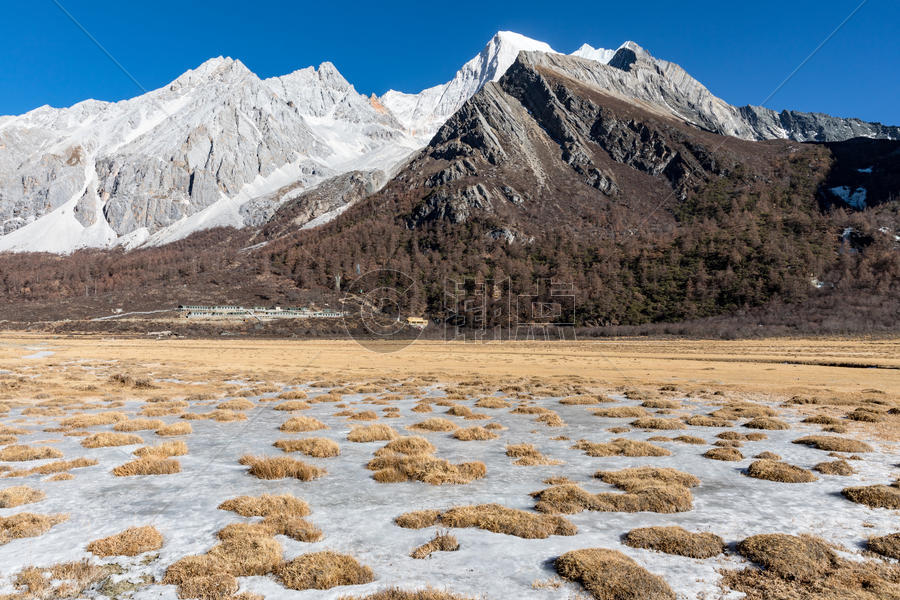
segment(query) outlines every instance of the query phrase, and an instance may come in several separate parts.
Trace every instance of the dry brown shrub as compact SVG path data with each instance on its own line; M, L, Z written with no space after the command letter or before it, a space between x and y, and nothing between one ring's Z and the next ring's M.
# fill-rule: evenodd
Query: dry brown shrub
M375 452L375 456L389 456L395 454L415 455L424 454L433 454L436 450L435 446L430 443L427 439L421 436L404 436L390 442Z
M486 468L483 462L468 462L457 464L453 464L448 461L425 454L408 455L404 454L390 454L386 453L376 457L367 464L367 468L374 471L373 478L382 483L394 483L415 480L433 485L454 484L466 484L476 479L483 478L486 474Z
M657 526L633 529L626 534L623 539L624 543L630 547L648 549L666 553L700 559L704 559L719 555L725 551L726 545L720 536L707 532L695 533L676 526L664 527Z
M310 404L301 400L294 400L290 401L286 401L274 406L274 410L283 411L297 411L306 410L312 407Z
M81 414L72 416L61 420L60 425L67 428L77 429L100 425L107 425L126 420L128 416L121 412L110 411L91 414Z
M694 415L690 417L682 419L684 423L691 426L708 427L731 427L733 424L731 420L705 415Z
M353 413L351 412L347 417L348 419L353 420L359 420L370 421L378 419L378 415L373 411L367 410Z
M813 473L800 467L786 463L778 461L766 459L761 459L755 461L749 465L746 474L751 477L775 482L794 483L805 483L818 480Z
M316 418L304 416L296 416L298 417L293 417L283 423L279 428L281 431L290 432L303 432L327 429L328 427Z
M628 439L626 438L616 438L608 442L595 443L584 440L578 441L572 448L584 451L586 455L594 457L617 456L639 457L654 456L668 456L672 453L666 449L647 442Z
M807 445L822 451L849 452L859 453L872 451L872 447L865 443L858 440L835 436L811 435L794 440L793 443Z
M397 588L391 588L363 596L341 596L337 600L476 600L473 598L456 595L449 592L429 588L414 591Z
M87 546L87 551L99 557L116 556L136 556L142 553L160 549L163 545L163 537L155 527L151 526L133 527L111 536L92 541Z
M335 442L327 438L317 437L302 439L278 440L273 445L285 452L300 452L308 456L320 458L333 457L340 455L340 446Z
M665 430L669 430L682 429L682 422L676 419L655 417L643 417L629 423L633 427L642 429Z
M830 475L847 476L852 475L856 472L847 461L842 459L829 462L823 462L816 464L813 468L814 470L823 474Z
M96 433L82 439L81 445L86 448L112 447L129 445L142 444L144 441L140 436L127 433L121 433L104 432L100 433Z
M457 551L459 548L459 544L456 538L451 534L444 532L438 532L430 541L416 548L410 553L410 557L417 559L423 559L427 558L433 553L439 551Z
M399 435L396 430L389 426L384 424L374 424L366 426L354 426L347 436L348 441L361 443L377 441L386 441L398 439Z
M20 462L56 458L61 458L64 454L56 448L45 446L10 445L0 449L0 461Z
M579 583L597 600L675 600L676 595L661 577L654 575L620 552L601 548L592 548L567 552L555 560L556 572L563 578Z
M239 591L239 584L236 578L228 573L222 572L191 578L178 585L178 597L183 599L214 600L226 599L235 600L239 597L232 595Z
M171 458L162 458L151 454L116 467L111 472L116 476L162 475L179 473L181 469L179 461Z
M289 390L281 393L277 396L279 399L290 400L302 400L307 398L308 396L306 392L302 390Z
M453 437L461 441L484 441L498 438L499 436L486 428L479 426L460 429L454 432Z
M627 468L616 471L599 471L593 476L626 491L632 492L641 490L649 486L662 485L677 485L688 488L695 487L700 484L700 479L691 474L673 468L644 466Z
M474 403L474 406L479 408L496 409L507 408L512 405L505 399L497 397L486 397L480 399Z
M594 416L609 418L634 418L647 416L648 412L643 408L636 406L618 406L616 407L610 407L602 408L591 411Z
M70 460L56 461L28 469L10 471L5 474L5 477L20 477L35 474L39 474L44 475L63 472L75 468L87 467L97 465L98 461L93 459L81 458Z
M130 432L146 430L156 430L165 425L165 423L158 419L145 419L140 418L136 419L127 420L116 423L113 429L120 432Z
M674 438L673 437L673 441L683 443L695 445L702 445L706 443L704 439L696 436L686 435L681 435Z
M251 401L244 398L235 398L220 403L215 407L220 410L243 411L253 409L256 405Z
M374 581L374 574L369 567L359 564L353 557L329 551L303 554L278 566L275 573L282 585L287 588L297 590L318 589L322 590L345 585L360 585Z
M738 449L731 447L716 447L710 449L702 455L705 457L711 459L723 461L739 461L744 459L743 454Z
M841 492L847 499L857 503L866 505L873 508L886 508L896 510L900 510L900 490L897 486L877 485L865 486L844 488Z
M248 473L260 479L273 480L271 479L294 478L303 481L316 479L326 474L326 470L289 457L282 456L278 457L269 457L245 455L239 459L240 464L250 466Z
M27 486L14 486L3 489L0 489L0 508L11 508L26 504L37 502L44 499L47 495L42 491L33 489Z
M304 501L289 494L281 495L274 495L264 494L258 497L248 496L241 496L224 501L219 505L217 509L231 511L246 517L252 517L256 516L263 517L281 514L299 517L310 515L309 505Z
M162 458L186 455L188 451L187 443L180 441L168 441L156 446L144 446L133 451L134 455L140 457L152 456Z
M157 429L155 433L160 436L178 436L191 434L193 430L190 423L182 422L176 422Z
M453 431L459 427L451 421L443 418L433 417L419 423L408 426L407 429L414 431L430 431L435 432L440 431L444 432L449 431Z
M771 417L756 417L744 423L743 427L754 429L773 430L785 430L790 429L790 425L784 421Z
M543 539L553 535L571 536L577 534L577 528L564 517L539 514L509 508L496 504L480 504L482 505L459 506L443 511L419 511L402 515L396 518L395 522L401 527L420 528L436 524L456 528L475 527L496 533L501 533L528 539Z
M423 413L429 413L433 411L431 404L427 402L420 402L410 409L412 412Z
M68 520L68 514L46 515L24 512L5 517L0 517L0 546L16 539L39 536L48 531L54 526Z
M900 560L900 533L894 533L883 536L870 538L867 542L867 549L871 551L896 560Z

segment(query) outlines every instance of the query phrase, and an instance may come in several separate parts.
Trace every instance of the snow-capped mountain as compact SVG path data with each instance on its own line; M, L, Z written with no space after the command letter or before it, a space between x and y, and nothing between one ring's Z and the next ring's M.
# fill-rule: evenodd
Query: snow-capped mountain
M114 103L87 101L66 109L43 108L0 122L0 214L0 249L65 252L79 247L171 242L197 230L222 225L241 227L256 218L246 208L250 199L272 193L288 184L308 186L352 169L387 169L421 145L377 101L358 94L330 63L263 81L236 60L219 57L190 70L166 86L130 100Z
M385 93L379 100L414 134L425 142L433 136L437 129L488 81L497 81L514 61L520 51L555 52L549 45L512 32L502 31L496 34L479 54L464 64L451 81L444 84L428 88L416 94L408 94L392 90Z
M324 200L321 193L310 196L305 193L334 177L352 173L369 187L384 184L402 163L431 140L440 127L486 84L500 80L521 52L610 94L672 116L700 128L745 139L787 138L802 141L836 141L860 136L900 139L900 128L811 113L781 112L759 107L734 107L719 99L677 64L656 59L632 41L612 50L583 45L565 60L545 43L511 32L500 32L448 82L411 94L391 90L380 97L360 95L330 62L262 81L239 61L220 57L206 62L163 87L126 101L112 103L88 100L62 110L44 106L23 115L0 117L0 250L68 252L81 247L161 245L210 227L258 225L268 220L285 202L316 198L309 206L293 207L293 212L317 225L342 211L341 199ZM318 190L342 189L338 183Z

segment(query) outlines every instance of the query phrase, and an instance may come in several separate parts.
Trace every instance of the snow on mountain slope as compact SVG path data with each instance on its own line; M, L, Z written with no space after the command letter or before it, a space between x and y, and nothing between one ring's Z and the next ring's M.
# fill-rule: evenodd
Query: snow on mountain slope
M421 145L378 102L358 94L330 63L263 81L238 61L219 57L183 74L169 85L130 100L114 103L87 101L65 109L40 108L19 117L6 117L0 123L0 235L0 250L68 252L78 247L111 246L120 236L128 247L148 240L165 244L207 227L225 225L240 227L253 218L240 209L250 200L294 182L309 186L362 164L387 169Z
M502 31L497 33L479 54L463 65L450 82L423 90L417 94L409 94L392 90L385 93L380 100L414 135L426 142L430 139L442 124L488 81L497 81L515 60L521 50L554 53L549 45L512 32Z
M596 61L604 64L608 64L615 54L617 50L613 50L601 48L594 48L587 44L584 44L570 55Z

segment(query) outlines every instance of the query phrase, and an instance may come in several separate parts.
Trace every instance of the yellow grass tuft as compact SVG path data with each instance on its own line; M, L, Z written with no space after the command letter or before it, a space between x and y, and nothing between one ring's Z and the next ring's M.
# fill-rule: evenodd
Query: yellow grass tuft
M360 585L374 581L374 574L369 567L359 564L353 557L329 551L303 554L278 566L275 573L282 585L289 589L298 590L317 589L322 590L345 585Z
M466 484L476 479L483 478L486 474L486 468L483 462L469 462L457 464L426 454L415 454L411 455L387 452L377 456L367 464L367 468L374 471L373 478L380 483L395 483L416 480L433 485L454 484Z
M25 512L5 517L0 517L0 546L16 539L35 537L47 532L54 526L68 520L68 514L43 515Z
M846 498L854 502L866 505L873 508L885 508L895 510L900 510L900 488L895 485L890 486L884 485L872 485L870 486L852 487L844 488L841 492Z
M438 417L433 417L416 424L410 425L407 429L414 431L419 431L442 432L453 431L459 427L451 421Z
M90 435L82 439L81 445L86 448L90 448L111 447L140 444L145 441L139 436L127 433L119 433L103 432Z
M292 400L283 402L275 406L273 410L284 411L297 411L306 410L312 407L310 404L301 400Z
M180 464L177 460L169 458L162 458L150 455L126 463L116 467L111 472L116 476L162 475L179 473L181 469Z
M281 514L299 517L310 515L309 505L304 501L289 494L279 495L264 494L258 497L248 496L240 496L223 502L217 507L221 510L231 511L246 517L263 517Z
M117 422L113 428L116 431L125 432L129 432L147 430L155 430L162 427L166 424L158 419L151 419L140 418Z
M790 429L790 425L784 421L771 417L756 417L744 423L743 427L754 429L773 430L785 430Z
M423 559L427 558L433 553L439 551L455 551L459 549L459 544L456 538L452 535L448 533L438 532L430 541L416 548L410 553L410 557L417 559Z
M453 433L453 437L461 441L481 441L495 439L499 437L497 434L480 426L459 429Z
M551 459L542 454L534 445L526 443L506 445L506 455L517 459L513 464L520 466L555 465L562 464L562 461Z
M647 442L640 441L623 438L615 438L611 442L601 443L594 443L583 440L578 441L572 448L584 451L586 455L594 457L617 456L639 457L654 456L668 456L672 453L666 449Z
M151 526L129 528L117 534L90 542L87 546L87 551L99 557L118 556L135 556L147 552L160 549L163 544L163 537L155 527Z
M793 483L802 483L815 481L818 479L809 471L797 466L775 460L765 459L760 459L750 464L747 470L747 475L754 478L778 482Z
M392 427L382 424L375 424L366 426L354 426L347 436L348 441L362 443L366 442L395 440L400 435Z
M219 422L231 422L247 420L247 416L243 412L218 408L205 415L207 419Z
M76 429L100 425L107 425L126 420L128 416L121 412L109 411L111 412L105 412L89 414L88 413L71 416L60 421L60 425L63 427Z
M93 466L99 463L95 459L79 458L78 459L58 461L44 464L30 469L9 471L4 475L7 477L20 477L35 474L45 475L64 472L74 468Z
M744 458L741 452L735 448L731 447L715 447L704 453L703 456L710 459L724 461L740 461Z
M384 590L363 596L341 596L337 600L475 600L474 598L461 596L448 592L429 588L414 591L397 588L389 588Z
M900 560L900 533L894 533L888 535L870 538L867 542L867 549L871 551L896 560Z
M188 445L184 442L179 440L177 441L168 441L156 446L144 446L133 451L133 454L139 457L144 457L151 456L163 458L186 455L188 452Z
M498 409L511 407L510 403L502 398L496 397L486 397L480 399L474 403L474 406L479 408Z
M256 405L251 401L244 398L234 398L220 403L215 407L220 410L243 411L253 409Z
M420 528L436 525L457 528L475 527L496 533L501 533L528 539L543 539L553 535L571 536L577 534L577 528L562 516L540 514L509 508L496 504L482 504L480 505L458 506L444 511L430 510L406 513L396 518L394 523L405 528Z
M64 454L56 448L45 446L10 445L0 449L0 461L13 461L17 462L57 458L61 458Z
M276 441L273 445L285 452L300 452L308 456L322 458L340 456L340 446L335 442L327 438L317 437L302 439L288 439Z
M676 595L662 578L651 573L639 565L632 559L618 551L599 548L591 548L567 552L555 560L555 567L558 574L565 579L579 583L597 600L675 600Z
M0 508L11 508L26 504L37 502L44 499L47 495L42 491L33 489L27 486L14 486L3 489L0 489Z
M655 417L643 417L631 422L630 425L636 428L644 429L663 430L669 430L682 429L682 422L676 419Z
M608 407L595 410L591 413L595 416L607 418L634 418L647 416L647 411L641 407L633 406L618 406L616 407Z
M176 422L157 429L155 433L160 436L178 436L191 434L193 430L190 423L184 422Z
M872 451L872 447L865 443L854 439L835 436L815 435L811 435L794 440L793 443L806 445L820 450L834 452L850 452L859 453Z
M823 474L830 475L847 476L855 474L855 471L852 467L846 460L840 459L830 462L821 462L815 465L813 469L818 472Z
M293 478L303 481L307 481L319 478L326 474L326 470L289 457L269 457L245 455L240 458L240 464L250 466L248 473L258 478L270 480L274 479Z
M704 559L719 555L725 551L726 545L720 536L710 533L694 533L677 526L663 527L659 526L633 529L623 536L623 542L630 547L648 549L666 553L700 559Z
M282 431L289 432L303 432L327 429L328 427L316 418L304 416L291 417L278 428Z

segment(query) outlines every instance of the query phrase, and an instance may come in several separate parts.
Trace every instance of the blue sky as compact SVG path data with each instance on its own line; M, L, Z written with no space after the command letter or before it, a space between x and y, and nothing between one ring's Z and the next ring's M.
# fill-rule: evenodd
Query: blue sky
M444 2L365 2L322 0L314 2L203 0L138 2L58 0L147 90L159 87L207 59L221 54L238 58L263 78L330 60L361 93L381 93L390 88L411 92L448 80L461 64L476 54L497 29L512 30L546 42L558 51L571 52L584 42L603 47L616 47L627 38L638 42L656 56L677 62L723 99L737 105L761 103L863 0L794 0L743 2L701 1L583 2L498 2L459 0ZM0 114L18 114L44 104L63 107L87 98L118 100L141 94L141 89L87 38L51 0L2 0L4 18L0 23ZM900 124L900 1L869 0L766 105Z

